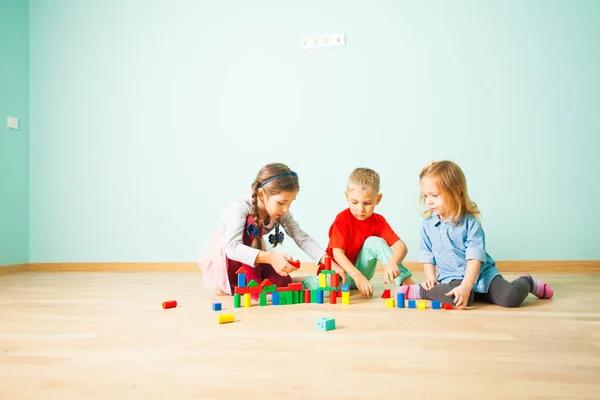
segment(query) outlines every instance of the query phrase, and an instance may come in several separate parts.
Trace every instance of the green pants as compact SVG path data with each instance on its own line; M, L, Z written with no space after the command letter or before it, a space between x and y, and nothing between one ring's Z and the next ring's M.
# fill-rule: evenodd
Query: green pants
M376 267L378 261L386 265L393 253L392 249L385 240L379 237L373 236L366 239L354 265L368 281L372 279L375 273ZM400 274L393 282L399 287L404 280L413 275L401 262L398 266ZM302 282L304 289L314 290L319 288L319 280L317 275L305 278ZM346 282L352 290L358 288L353 279L346 273Z

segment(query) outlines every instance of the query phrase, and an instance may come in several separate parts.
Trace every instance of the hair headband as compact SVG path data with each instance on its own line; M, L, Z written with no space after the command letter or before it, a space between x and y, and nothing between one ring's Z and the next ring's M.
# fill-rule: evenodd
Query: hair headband
M291 176L297 179L298 179L298 177L296 173L292 171L290 172L292 173L286 173L277 175L270 178L263 182L259 187L260 188L261 188L271 181L282 177Z

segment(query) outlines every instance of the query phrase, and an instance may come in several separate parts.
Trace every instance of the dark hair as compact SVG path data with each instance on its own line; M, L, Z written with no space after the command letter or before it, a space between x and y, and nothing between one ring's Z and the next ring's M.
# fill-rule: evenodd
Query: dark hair
M253 224L256 229L260 229L260 217L258 207L258 200L257 195L260 187L270 196L279 194L283 192L293 192L299 190L299 183L297 175L291 171L289 167L281 163L270 163L261 168L252 184L252 208ZM255 235L251 247L262 250L262 240L260 235ZM268 215L263 225L269 225L270 221L270 217ZM275 248L278 243L273 244Z

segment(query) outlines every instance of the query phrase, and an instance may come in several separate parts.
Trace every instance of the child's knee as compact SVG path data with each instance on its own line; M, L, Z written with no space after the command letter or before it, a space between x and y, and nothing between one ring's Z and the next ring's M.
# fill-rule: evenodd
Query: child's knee
M367 238L366 238L363 244L363 249L364 247L369 248L376 248L380 247L385 246L389 247L387 243L383 238L376 236L371 236Z

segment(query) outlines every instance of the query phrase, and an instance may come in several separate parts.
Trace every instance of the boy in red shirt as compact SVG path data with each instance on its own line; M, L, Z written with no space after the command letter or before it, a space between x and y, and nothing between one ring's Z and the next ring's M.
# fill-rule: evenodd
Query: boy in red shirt
M407 254L407 247L394 231L383 216L374 212L375 206L380 203L382 196L380 192L380 177L374 170L367 168L357 168L350 175L345 193L349 208L339 213L329 230L329 241L327 252L346 273L346 282L352 288L357 288L363 296L373 296L373 287L370 281L374 275L376 267L378 261L385 265L384 274L384 284L395 282L397 286L414 284L411 272L403 266L401 262ZM309 277L303 282L305 287L311 289L318 287L318 277Z

